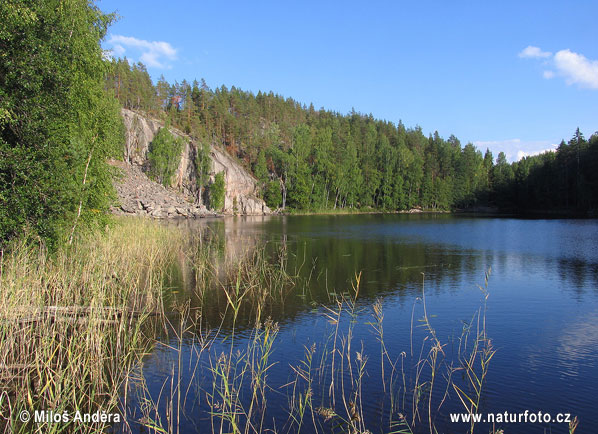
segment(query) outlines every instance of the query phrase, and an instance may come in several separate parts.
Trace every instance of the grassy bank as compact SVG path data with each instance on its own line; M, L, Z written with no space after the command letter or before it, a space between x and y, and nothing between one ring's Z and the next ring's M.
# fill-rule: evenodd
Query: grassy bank
M168 264L173 260L179 232L142 220L123 219L103 233L95 232L51 254L40 243L24 242L13 245L10 253L3 253L0 264L0 374L2 387L0 394L1 429L5 432L101 432L108 426L108 422L70 423L52 423L51 416L48 421L23 423L25 410L33 420L36 411L51 411L57 414L68 413L71 420L76 411L93 413L99 410L113 414L119 403L120 391L138 357L152 342L143 332L144 320L162 309L162 284Z

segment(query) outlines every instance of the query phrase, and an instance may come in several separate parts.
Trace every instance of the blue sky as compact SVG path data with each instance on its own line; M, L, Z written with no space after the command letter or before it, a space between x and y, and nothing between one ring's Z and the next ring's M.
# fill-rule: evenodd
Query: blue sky
M344 113L354 110L394 122L401 120L408 127L421 126L426 134L438 131L445 139L454 133L463 143L472 142L484 151L488 146L496 156L503 149L510 159L551 148L563 139L568 140L578 126L587 138L598 129L598 37L595 31L598 1L555 2L401 2L315 2L215 1L211 2L104 0L97 3L104 12L117 11L121 17L110 29L103 46L114 54L145 63L154 81L163 74L169 82L204 78L210 87L234 86L251 91L271 91L304 103Z

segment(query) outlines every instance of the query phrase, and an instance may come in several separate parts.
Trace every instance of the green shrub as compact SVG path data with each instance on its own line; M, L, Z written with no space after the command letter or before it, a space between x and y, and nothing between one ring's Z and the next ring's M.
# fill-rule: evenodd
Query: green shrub
M280 186L280 182L277 180L271 180L266 186L266 190L264 196L265 201L268 207L272 209L276 209L279 208L282 202L282 195Z
M155 136L149 147L148 159L150 164L149 173L149 177L166 186L170 186L172 178L179 164L180 160L183 143L182 138L175 138L168 130L168 128L161 128Z
M212 208L217 211L221 211L224 206L225 192L225 185L224 172L220 172L216 174L214 182L210 185L210 204Z

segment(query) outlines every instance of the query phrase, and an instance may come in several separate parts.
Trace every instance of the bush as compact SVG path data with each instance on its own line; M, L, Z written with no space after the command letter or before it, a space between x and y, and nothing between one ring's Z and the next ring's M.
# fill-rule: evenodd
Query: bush
M212 208L216 211L221 211L224 206L225 194L225 187L224 172L220 172L216 174L214 182L210 185L210 204Z
M182 138L175 138L168 130L168 128L161 128L154 138L149 147L148 159L150 164L149 173L149 177L166 186L170 186L173 175L178 167L181 155L183 143Z
M268 207L272 209L276 209L279 208L282 202L282 195L280 186L280 182L277 180L271 180L266 186L266 190L264 196L265 201Z

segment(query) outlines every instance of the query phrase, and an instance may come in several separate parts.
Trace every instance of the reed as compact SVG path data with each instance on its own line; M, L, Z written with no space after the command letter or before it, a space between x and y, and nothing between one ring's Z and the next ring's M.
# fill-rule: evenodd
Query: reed
M361 274L356 275L347 291L330 292L330 302L317 308L331 327L322 341L305 347L303 359L291 364L292 377L286 385L274 388L269 379L276 351L279 326L269 318L274 306L284 303L289 294L306 294L307 283L287 270L286 247L268 255L265 249L250 249L234 259L223 255L222 246L206 232L197 232L198 239L184 239L178 229L142 220L127 219L101 233L94 233L51 255L39 243L21 242L0 258L0 350L2 385L0 404L3 432L104 432L109 429L180 434L188 422L201 416L196 413L206 408L212 433L311 432L345 432L365 434L375 425L391 433L437 432L436 418L449 396L456 397L468 413L478 413L489 366L495 352L486 331L487 273L483 289L483 305L460 335L456 358L447 353L445 341L436 332L426 304L425 275L420 296L414 301L409 351L391 354L386 342L383 300L370 304L360 303ZM122 424L23 424L17 419L21 410L117 412L124 418ZM142 357L160 346L168 351L167 374L157 389L149 386ZM364 410L366 382L379 381L384 408L379 421L371 421ZM171 273L184 274L195 301L166 299ZM357 327L368 326L380 346L370 355L355 337ZM273 398L285 396L287 421L278 427L270 414ZM371 366L376 366L381 375L376 379L367 376ZM414 345L415 330L423 330L424 337ZM416 314L421 316L418 327L414 327Z
M283 302L284 298L293 287L295 281L286 271L286 260L271 261L264 250L253 250L234 258L222 257L217 241L210 241L209 234L203 233L202 249L185 251L185 259L193 264L195 280L194 293L198 302L195 318L189 314L190 306L180 312L174 312L174 321L167 321L166 333L156 345L167 345L172 356L167 362L171 373L157 393L152 393L143 378L135 382L136 391L142 412L141 425L152 432L179 432L180 417L186 413L186 402L195 381L200 396L192 397L193 401L207 403L211 432L229 432L238 433L261 432L264 427L269 393L268 372L273 365L270 361L279 326L266 317L270 304ZM204 303L219 306L219 319L204 317ZM185 350L191 353L195 361L184 367L180 363L184 340ZM251 328L250 336L241 340L237 339L239 326ZM208 386L197 377L210 377ZM185 391L183 399L179 396ZM215 256L222 260L214 260Z
M283 304L286 298L296 287L299 279L296 273L290 273L287 269L286 252L283 246L275 253L268 254L265 248L252 248L234 257L223 256L217 239L211 238L211 233L194 235L203 238L201 242L191 242L190 245L200 245L200 248L192 248L187 254L187 261L192 264L194 271L194 279L193 292L200 305L218 306L218 315L227 317L228 324L236 323L242 317L245 325L261 323L272 313L272 309ZM212 317L212 323L218 322Z
M465 407L472 414L477 412L490 362L495 352L487 335L485 319L485 307L476 313L477 328L466 328L458 339L461 343L456 360L444 351L447 344L442 342L431 322L426 303L425 281L422 275L422 293L414 302L421 307L422 316L419 321L419 327L425 331L419 350L410 358L404 350L394 358L389 352L385 342L384 329L384 317L382 301L378 300L366 309L358 303L360 275L357 275L350 291L336 295L334 305L322 307L322 314L332 326L330 335L317 350L315 344L305 352L305 359L293 368L295 379L291 382L289 427L301 427L305 416L309 411L318 417L310 427L315 433L320 430L336 432L367 433L373 421L365 420L363 408L363 381L367 374L368 355L364 353L362 342L358 350L354 349L354 330L363 319L366 310L370 311L371 321L365 320L364 325L369 325L380 346L379 360L380 366L380 388L384 394L389 410L385 412L386 421L377 422L387 432L402 434L422 432L438 433L435 420L448 399L451 391L455 391L460 400L467 402L471 399L475 405ZM475 393L466 399L464 384L455 380L456 373L462 373ZM488 272L485 279L484 306L488 297ZM319 357L320 363L314 366L313 360ZM473 424L468 431L473 432ZM320 389L319 395L313 392Z
M486 273L484 286L478 286L484 296L483 305L470 322L465 328L459 340L458 357L458 364L451 372L461 372L464 385L458 385L455 381L451 384L468 414L478 414L483 388L488 371L490 362L496 352L487 334L486 327L486 313L488 294L488 282L491 272L490 268ZM473 434L475 426L474 418L471 418L470 433ZM475 323L476 329L472 337L472 327Z
M0 350L2 385L0 407L1 429L5 432L99 432L106 429L107 423L72 422L74 412L94 413L99 409L107 413L117 412L121 386L127 379L139 353L147 348L149 341L143 330L144 321L162 309L161 292L166 266L172 259L172 241L178 233L141 221L119 220L114 226L103 232L90 233L51 255L38 240L24 239L12 245L8 253L3 253L0 259ZM44 411L70 415L70 422L57 424L46 421L33 423L35 411ZM18 419L22 411L29 412L33 420L24 424Z
M309 412L315 433L319 432L315 419L315 415L313 399L314 392L313 389L314 380L313 375L313 359L316 348L315 342L309 347L305 347L305 357L296 366L290 365L295 375L294 381L284 386L291 386L291 391L289 397L289 417L286 430L289 432L300 432L304 424L305 412Z

